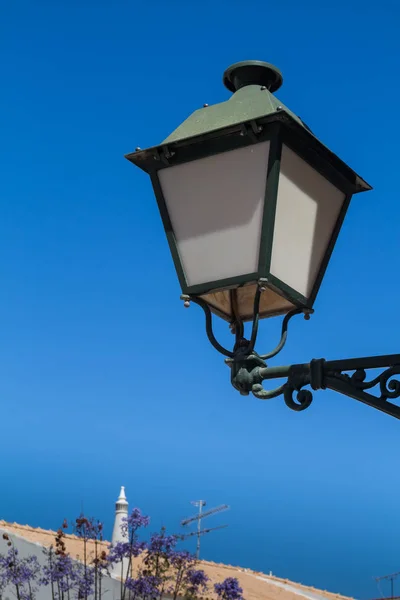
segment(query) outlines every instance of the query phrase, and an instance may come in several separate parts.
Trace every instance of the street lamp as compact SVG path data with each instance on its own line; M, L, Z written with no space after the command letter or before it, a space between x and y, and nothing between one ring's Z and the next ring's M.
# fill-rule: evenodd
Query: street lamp
M159 145L144 150L138 149L125 157L150 175L186 307L192 302L202 307L206 317L206 331L211 344L227 358L233 386L244 395L251 393L264 400L283 395L287 405L297 411L306 409L312 401L312 391L301 389L308 384L313 390L331 388L399 418L400 408L388 400L400 397L400 383L390 378L400 372L400 355L336 361L314 360L307 364L268 368L265 361L278 354L286 342L288 322L294 315L302 313L309 318L352 195L372 189L367 183L319 141L303 121L282 104L273 94L282 85L282 74L274 66L260 61L248 61L234 64L224 72L223 83L233 94L228 101L197 110ZM284 314L281 341L271 353L260 355L254 351L260 319ZM236 339L232 351L217 342L212 329L212 313L229 322ZM287 381L274 390L265 390L261 385L264 380L284 377ZM367 383L365 369L387 368L380 376ZM247 320L253 322L250 340L244 339L244 324ZM370 393L378 385L379 397Z

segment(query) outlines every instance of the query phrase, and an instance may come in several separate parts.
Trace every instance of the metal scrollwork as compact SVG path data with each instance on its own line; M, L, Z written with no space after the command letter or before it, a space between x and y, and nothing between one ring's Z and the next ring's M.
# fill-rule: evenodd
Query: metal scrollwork
M363 390L372 389L378 385L380 389L380 398L385 399L390 398L395 399L400 397L400 381L396 379L391 378L397 375L400 375L400 366L395 366L387 369L382 373L370 381L366 381L367 375L365 369L358 369L350 376L346 375L347 381L357 389Z
M285 384L284 397L285 404L292 410L299 412L304 410L310 406L313 400L313 395L311 391L307 389L302 389L306 386L311 385L315 389L320 386L315 386L315 377L314 375L315 369L312 364L308 365L294 365L289 367L289 371L287 383Z
M271 390L267 390L260 384L255 384L252 388L252 392L254 396L258 399L263 400L269 400L277 397L281 395L285 392L286 384L280 386Z
M303 411L310 406L313 400L313 390L330 389L359 401L396 418L400 419L400 406L390 401L400 398L400 374L400 355L392 355L333 361L326 361L322 359L313 360L309 363L279 367L268 367L265 361L277 355L286 344L288 323L295 314L304 313L307 319L311 311L296 309L288 313L283 320L280 342L272 352L262 355L257 354L254 349L258 330L260 297L263 290L261 279L254 298L254 318L250 340L244 339L244 326L238 315L234 293L231 298L234 309L234 317L233 328L237 337L232 351L225 348L216 340L212 328L212 317L210 308L202 298L197 297L181 296L187 307L191 301L201 306L205 314L207 335L211 343L219 352L227 357L226 362L231 369L231 384L243 395L253 394L257 399L268 400L283 395L285 404L291 409L297 412ZM265 389L262 384L265 380L286 379L284 383L272 389ZM367 381L367 371L371 370L384 369L379 375ZM312 389L304 389L307 385ZM375 387L376 395L372 394Z
M388 355L388 356L343 360L326 362L324 366L325 375L324 382L326 387L357 400L397 418L400 418L400 406L389 401L400 398L400 381L392 378L400 374L400 355ZM372 369L381 369L385 370L377 376L367 382L367 370ZM371 391L377 387L376 396ZM354 371L351 375L345 372Z
M384 372L381 376L380 387L381 393L381 397L386 399L388 398L395 399L400 397L400 381L397 379L390 379L396 375L400 375L400 366L396 366L398 367L393 367Z
M309 390L296 390L290 386L286 385L284 391L284 400L286 405L291 409L297 412L303 411L308 408L311 404L313 400L313 393ZM296 391L296 397L297 403L294 399L293 396Z

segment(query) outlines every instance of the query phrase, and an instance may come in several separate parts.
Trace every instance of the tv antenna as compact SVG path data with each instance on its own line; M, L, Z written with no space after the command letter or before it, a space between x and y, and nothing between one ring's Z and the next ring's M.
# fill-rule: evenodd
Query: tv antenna
M375 581L377 582L378 588L380 591L380 587L379 585L380 581L385 580L389 580L391 585L391 594L390 598L393 599L394 597L394 580L400 575L400 571L395 573L378 577L375 577Z
M181 538L184 539L195 535L197 537L196 558L199 559L200 553L200 540L201 536L215 530L220 529L227 527L227 525L218 526L213 528L201 529L202 525L201 524L202 519L215 514L229 509L229 506L224 504L204 512L203 513L203 509L206 505L206 501L202 500L192 501L191 504L195 506L199 509L197 514L191 517L185 519L181 521L181 526L185 526L189 524L197 521L197 531L182 535Z

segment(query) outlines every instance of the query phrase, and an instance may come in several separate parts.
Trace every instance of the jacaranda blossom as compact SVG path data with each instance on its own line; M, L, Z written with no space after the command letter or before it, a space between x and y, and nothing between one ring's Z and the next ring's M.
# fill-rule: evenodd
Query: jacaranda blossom
M226 578L222 583L213 585L219 599L224 600L243 600L242 592L244 591L240 588L238 580L235 578Z

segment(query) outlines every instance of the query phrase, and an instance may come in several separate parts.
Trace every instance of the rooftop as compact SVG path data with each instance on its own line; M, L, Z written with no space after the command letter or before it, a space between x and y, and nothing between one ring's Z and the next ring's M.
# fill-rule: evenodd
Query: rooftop
M316 589L312 587L293 582L249 569L228 565L214 563L200 560L200 564L210 579L212 584L219 582L228 577L237 577L243 590L245 600L299 600L299 597L308 600L349 600L345 596ZM10 523L0 520L0 531L5 531L13 535L37 544L48 547L54 544L54 537L56 532L39 528L34 528L28 525L22 525L15 523ZM68 551L72 558L83 559L83 543L78 537L66 534L64 540ZM88 552L92 555L94 548L94 542L88 542ZM107 549L110 542L102 542L103 549Z

